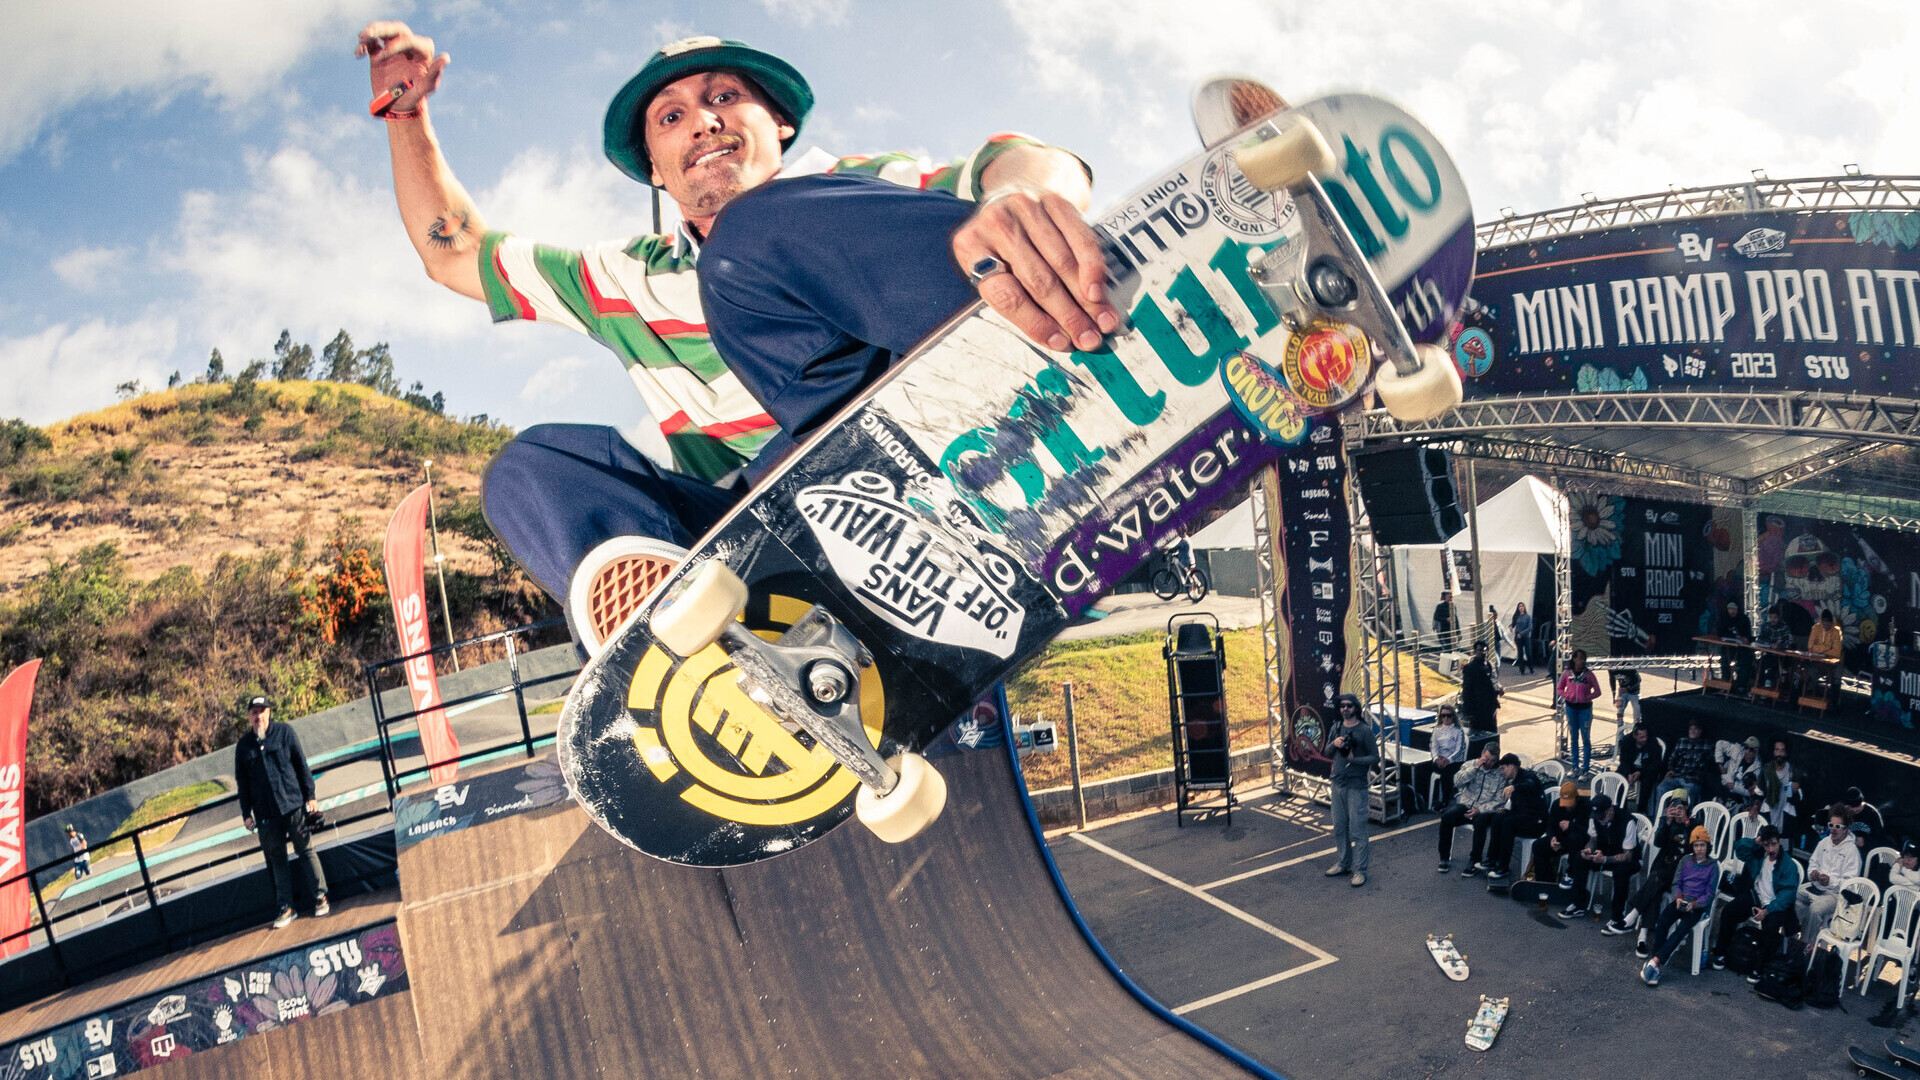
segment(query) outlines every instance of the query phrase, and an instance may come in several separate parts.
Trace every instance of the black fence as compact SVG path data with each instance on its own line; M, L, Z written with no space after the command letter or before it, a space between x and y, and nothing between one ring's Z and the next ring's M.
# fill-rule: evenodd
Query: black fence
M25 881L32 895L33 917L28 928L0 936L0 953L19 949L19 939L29 938L29 951L0 960L1 983L10 985L1 1009L78 982L272 917L272 907L251 902L264 884L265 866L256 837L239 823L238 794L228 793L180 812L121 832L0 880L0 890ZM507 665L507 681L439 704L442 710L511 697L519 728L507 737L478 730L475 747L450 760L465 764L520 752L531 758L553 735L537 733L527 710L527 691L572 679L573 670L523 680L521 667L531 641L565 636L563 619L552 619L432 648L422 653L364 666L375 727L365 747L338 754L314 770L317 788L325 778L377 760L381 779L325 797L329 833L315 838L333 887L336 860L346 880L373 889L392 874L391 802L404 785L447 761L413 763L400 745L418 735L418 712L387 713L382 697L382 679L417 657L499 654ZM338 837L347 848L372 836L372 847L358 852L325 850ZM83 945L78 941L83 932L113 922L113 931ZM231 890L247 872L233 866L251 860L259 880ZM147 924L128 934L125 920L144 908ZM89 865L131 853L132 861L106 869ZM151 851L158 834L165 850Z

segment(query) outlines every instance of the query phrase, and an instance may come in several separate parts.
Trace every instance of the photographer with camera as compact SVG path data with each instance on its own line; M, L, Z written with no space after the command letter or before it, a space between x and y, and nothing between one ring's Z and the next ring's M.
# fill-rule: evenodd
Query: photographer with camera
M249 731L236 744L235 767L238 801L246 828L257 829L261 849L267 864L279 912L272 926L279 930L294 920L292 884L286 849L290 841L297 859L308 870L316 901L313 916L322 917L330 913L326 880L317 856L311 851L310 815L319 815L314 782L298 736L289 725L273 722L268 698L257 695L248 700Z
M1342 724L1334 729L1326 751L1331 761L1331 783L1330 804L1338 861L1325 872L1328 877L1350 876L1350 885L1359 887L1365 884L1370 857L1368 830L1369 824L1369 790L1371 769L1379 760L1374 732L1363 716L1361 702L1354 694L1342 694L1336 700Z

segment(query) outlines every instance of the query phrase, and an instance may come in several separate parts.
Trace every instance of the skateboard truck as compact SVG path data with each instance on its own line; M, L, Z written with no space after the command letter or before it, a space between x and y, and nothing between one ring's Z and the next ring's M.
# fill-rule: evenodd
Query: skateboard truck
M1314 124L1298 117L1285 129L1270 121L1259 125L1233 154L1246 180L1265 191L1288 191L1297 209L1302 231L1298 237L1249 254L1249 274L1288 331L1297 335L1318 325L1346 324L1360 328L1387 360L1374 374L1382 405L1398 419L1416 422L1436 418L1459 403L1463 393L1458 369L1439 346L1415 343L1390 305L1386 291L1314 174L1334 169L1334 153ZM1337 409L1352 397L1334 393L1320 406Z
M870 742L860 716L859 673L874 664L869 650L821 605L814 605L776 642L765 641L737 621L747 598L746 586L720 559L711 559L670 590L649 621L656 640L682 658L715 644L728 654L749 697L791 731L804 731L860 781L855 813L882 839L894 844L912 838L940 815L947 794L944 779L919 755L907 751L885 759Z

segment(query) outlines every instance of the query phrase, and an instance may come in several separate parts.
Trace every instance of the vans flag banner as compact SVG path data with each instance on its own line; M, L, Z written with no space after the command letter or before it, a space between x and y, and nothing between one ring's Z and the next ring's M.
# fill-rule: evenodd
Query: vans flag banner
M438 784L450 783L457 775L458 743L446 714L431 655L421 655L431 647L424 581L426 519L429 507L429 485L423 484L403 499L390 522L385 539L384 563L402 654L415 657L404 666L416 716L423 753L428 762L449 762L431 769L431 779Z
M17 667L0 685L0 882L8 882L0 887L0 958L26 950L30 941L25 933L30 927L30 889L28 879L20 874L26 869L23 789L28 717L39 663L37 659Z

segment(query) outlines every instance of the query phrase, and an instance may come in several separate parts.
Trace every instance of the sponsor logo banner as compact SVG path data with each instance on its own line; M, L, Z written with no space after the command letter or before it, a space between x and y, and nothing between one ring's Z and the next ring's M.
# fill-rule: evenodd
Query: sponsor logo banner
M572 798L557 764L549 756L509 769L485 774L423 792L402 795L394 801L396 847L402 850L428 839L501 818L564 802Z
M1279 502L1285 552L1285 606L1291 617L1291 698L1295 708L1308 705L1330 721L1341 686L1346 656L1345 621L1351 599L1350 575L1352 536L1345 490L1347 463L1340 437L1338 417L1312 417L1305 440L1281 452Z
M1465 323L1490 338L1491 354L1462 364L1469 396L1531 392L1601 392L1658 389L1805 390L1920 396L1920 215L1907 210L1849 212L1761 212L1624 228L1492 249L1481 254Z
M0 913L0 958L23 951L28 947L31 912L29 882L22 872L26 869L24 802L24 772L28 715L40 660L32 660L15 669L0 685L0 883Z
M430 506L430 485L423 484L404 498L390 522L385 539L385 572L403 655L423 653L431 647L424 582L426 522ZM433 782L447 784L457 775L459 746L445 711L431 655L419 655L406 663L405 670L415 712L423 753L429 762L448 762L430 770Z
M10 1080L62 1080L121 1076L214 1049L269 1030L332 1013L405 990L409 984L396 925L390 921L313 942L129 1002L0 1047L0 1075Z

